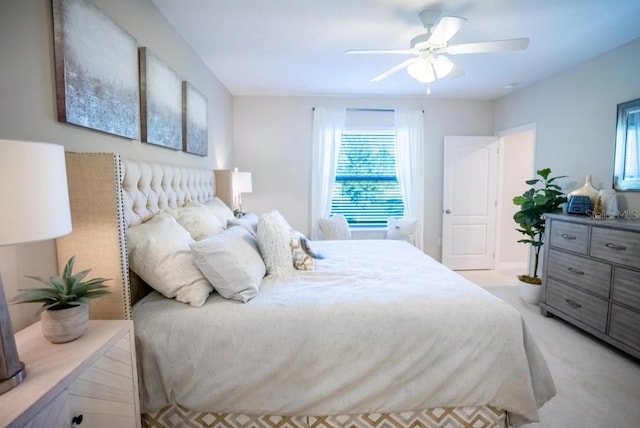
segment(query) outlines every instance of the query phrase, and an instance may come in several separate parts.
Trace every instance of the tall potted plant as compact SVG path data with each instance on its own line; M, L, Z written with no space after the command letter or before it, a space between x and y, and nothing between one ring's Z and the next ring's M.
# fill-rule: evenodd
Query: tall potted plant
M47 279L33 276L27 277L46 284L45 288L22 289L20 293L13 299L12 303L28 303L37 302L42 303L41 323L43 335L50 341L54 343L64 343L78 338L85 332L89 317L89 300L103 296L110 293L104 283L109 280L102 278L95 278L83 281L89 272L88 270L73 274L75 255L66 264L61 275L52 276Z
M519 226L516 230L526 236L518 242L530 245L534 248L534 264L530 273L519 275L520 285L520 297L529 303L537 304L539 297L541 280L538 276L540 250L544 243L545 225L544 213L562 213L562 204L567 201L567 197L562 191L561 187L555 184L556 180L567 176L550 177L551 171L548 167L537 171L538 178L525 181L531 187L521 195L513 198L513 203L521 208L512 217Z

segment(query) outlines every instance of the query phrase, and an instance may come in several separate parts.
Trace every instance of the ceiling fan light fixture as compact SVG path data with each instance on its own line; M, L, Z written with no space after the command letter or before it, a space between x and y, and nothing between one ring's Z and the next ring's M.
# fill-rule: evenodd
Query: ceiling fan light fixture
M410 76L416 80L423 83L430 83L436 80L436 75L433 68L432 62L430 58L421 58L414 62L407 67L407 71Z
M443 55L436 55L432 60L432 64L437 78L441 79L449 75L449 73L454 69L454 63L447 57Z

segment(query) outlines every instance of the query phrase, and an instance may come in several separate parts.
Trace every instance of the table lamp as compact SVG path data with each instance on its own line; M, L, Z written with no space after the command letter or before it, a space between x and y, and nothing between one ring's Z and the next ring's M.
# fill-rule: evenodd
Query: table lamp
M235 202L236 207L239 212L242 212L242 202L241 197L242 193L252 193L252 174L248 172L239 172L237 167L233 172L233 191Z
M53 239L71 232L71 221L66 172L64 147L60 145L0 139L0 200L2 204L0 211L0 246L12 245L36 241ZM24 365L19 359L1 279L0 277L0 394L7 392L22 382L27 374Z

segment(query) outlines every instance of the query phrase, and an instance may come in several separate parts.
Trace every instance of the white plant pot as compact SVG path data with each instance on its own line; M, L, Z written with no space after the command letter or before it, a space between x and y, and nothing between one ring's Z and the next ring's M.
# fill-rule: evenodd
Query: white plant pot
M72 341L83 335L88 325L89 313L89 305L83 304L71 308L59 310L46 310L41 313L41 326L44 337L53 343L62 343Z
M522 300L527 303L537 305L539 301L541 290L541 285L532 284L524 282L525 281L518 280L518 285L519 295Z

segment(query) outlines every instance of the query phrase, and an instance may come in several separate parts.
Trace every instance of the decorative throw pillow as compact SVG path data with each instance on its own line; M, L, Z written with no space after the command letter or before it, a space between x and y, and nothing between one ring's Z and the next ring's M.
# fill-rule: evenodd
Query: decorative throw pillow
M416 239L416 234L417 220L388 218L388 225L386 237L388 239L399 240L403 240L408 242L413 245L415 245Z
M351 232L346 218L340 214L335 214L329 217L319 219L319 226L322 240L347 240L351 239Z
M224 202L217 197L214 197L214 199L204 204L220 221L220 223L226 226L228 221L235 219L233 212Z
M245 303L257 295L262 280L266 272L265 265L259 252L257 242L253 234L242 227L231 227L221 233L191 244L194 255L195 263L217 292L224 298L236 300Z
M198 241L212 235L218 234L226 228L215 215L208 209L204 205L197 202L189 202L186 206L167 211L174 217L178 223L188 231L194 240Z
M165 212L154 217L145 223L129 228L127 232L128 254L131 269L148 284L166 297L198 307L202 306L213 289L202 273L195 264L190 246L194 241L187 230L178 224L174 217Z
M286 221L278 211L272 211L260 216L257 231L258 245L266 267L267 275L274 277L282 277L294 272L293 261L290 244L290 227Z
M290 235L290 244L294 268L300 270L315 270L315 261L318 256L311 248L309 241L303 234L295 230L291 230Z

